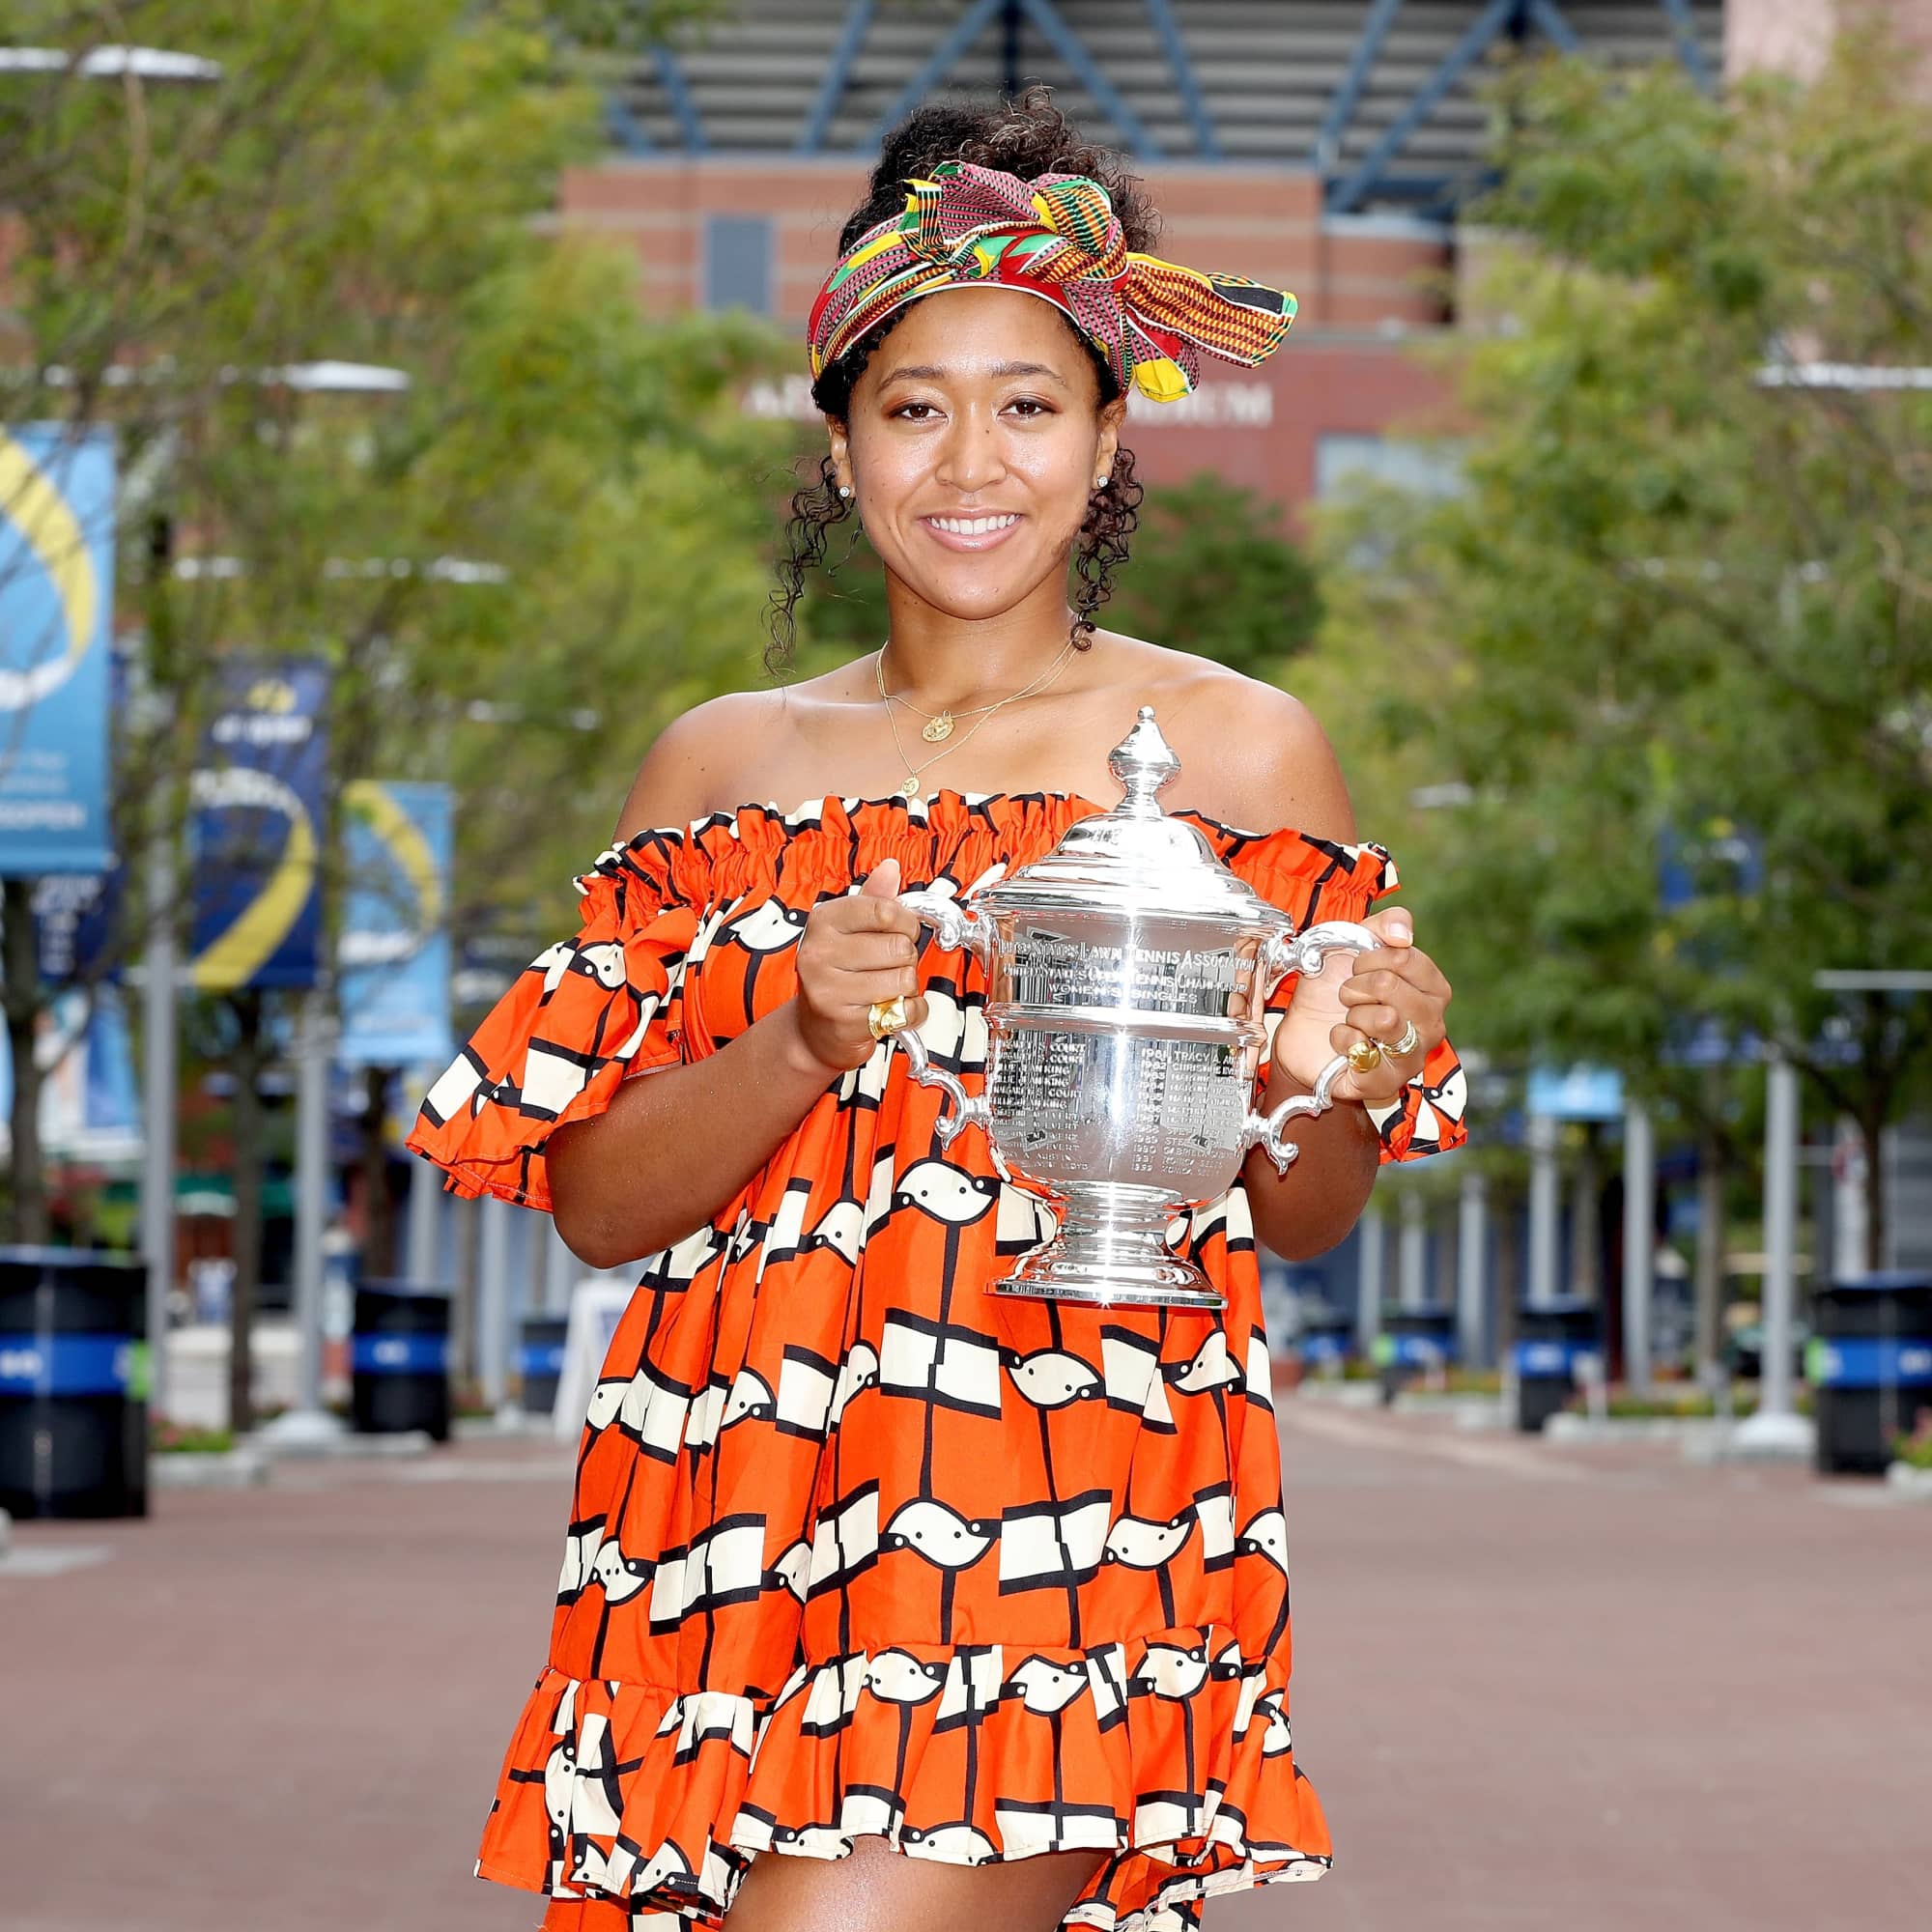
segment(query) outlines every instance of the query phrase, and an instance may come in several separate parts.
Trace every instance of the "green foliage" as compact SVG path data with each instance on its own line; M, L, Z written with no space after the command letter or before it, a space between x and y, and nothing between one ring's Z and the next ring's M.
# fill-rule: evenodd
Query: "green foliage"
M1894 1438L1894 1454L1896 1460L1914 1468L1932 1470L1932 1406L1918 1411L1916 1428L1910 1435L1902 1434Z
M1509 82L1503 180L1485 216L1520 239L1496 290L1510 325L1468 350L1460 380L1469 423L1462 494L1441 501L1368 496L1334 519L1323 674L1353 692L1387 833L1409 863L1419 927L1455 980L1462 1039L1504 1061L1595 1059L1621 1065L1638 1089L1699 1104L1690 1078L1660 1064L1672 1036L1700 1023L1776 1039L1831 1099L1873 1129L1928 1090L1932 1005L1861 996L1854 1012L1810 983L1816 969L1921 965L1932 946L1932 398L1920 389L1802 386L1764 379L1768 364L1932 364L1932 135L1898 48L1851 38L1814 87L1754 80L1713 101L1664 71L1619 81L1581 62L1542 63ZM1682 838L1700 894L1673 909L1659 895L1660 840ZM1764 865L1755 884L1725 857L1738 833L1758 840Z
M58 75L0 89L0 204L19 212L7 420L60 418L116 429L124 466L120 605L143 616L139 703L125 722L118 819L127 850L179 816L214 666L229 653L321 656L332 666L332 779L446 777L461 798L455 923L549 931L574 915L567 881L603 848L641 752L668 715L755 670L769 533L761 498L788 453L789 432L745 418L737 395L788 351L766 327L737 316L646 322L631 252L554 228L559 170L602 150L596 92L577 79L585 53L702 10L680 2L558 10L521 0L330 0L298 9L136 0L106 36L187 50L222 64L216 84L123 86ZM274 372L325 359L404 372L401 393L319 392L278 381ZM50 6L32 24L39 39L79 48L93 17ZM328 905L341 903L340 852L330 838Z
M1712 1417L1716 1414L1715 1399L1707 1389L1689 1385L1662 1385L1650 1395L1638 1395L1625 1388L1612 1391L1606 1399L1606 1413L1613 1419L1698 1419ZM1587 1413L1587 1404L1580 1398L1569 1406L1575 1412Z
M233 1433L227 1428L180 1423L164 1417L155 1417L150 1422L150 1448L154 1454L228 1454L236 1447Z
M1264 681L1279 681L1286 666L1307 648L1320 622L1321 607L1314 568L1284 528L1278 504L1205 470L1179 484L1150 489L1116 594L1103 618L1112 628L1210 658Z

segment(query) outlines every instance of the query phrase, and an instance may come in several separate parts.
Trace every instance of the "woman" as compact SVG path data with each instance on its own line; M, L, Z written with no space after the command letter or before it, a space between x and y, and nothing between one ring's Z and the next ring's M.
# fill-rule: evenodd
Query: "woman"
M612 847L580 882L583 929L534 961L430 1094L410 1146L450 1170L452 1187L546 1208L583 1262L642 1266L589 1406L550 1654L508 1749L476 1870L551 1895L551 1932L731 1922L732 1932L880 1925L1166 1929L1196 1924L1207 1893L1326 1869L1328 1833L1290 1748L1288 1575L1254 1239L1291 1258L1330 1248L1358 1218L1378 1164L1459 1142L1462 1078L1442 1022L1450 986L1396 911L1367 912L1396 879L1384 849L1356 840L1346 786L1321 728L1294 699L1178 650L1097 628L1093 616L1135 522L1124 386L1160 401L1190 387L1201 348L1252 363L1280 341L1293 298L1145 258L1153 221L1133 181L1033 94L1013 109L923 109L891 138L812 317L812 369L831 441L818 487L798 497L775 644L830 524L855 511L886 568L891 632L881 650L822 677L703 703L663 733L632 786ZM1265 1104L1309 1088L1331 1052L1379 1040L1380 1064L1345 1074L1284 1178L1256 1155L1224 1199L1189 1217L1177 1241L1227 1293L1221 1314L988 1297L983 1284L1049 1229L1028 1194L1000 1183L979 1134L938 1147L938 1094L910 1082L890 1032L902 1022L970 1081L984 1071L983 976L969 957L925 944L896 893L934 884L961 892L1046 853L1072 821L1118 797L1106 758L1147 701L1179 757L1184 804L1228 865L1298 919L1365 918L1382 944L1275 993Z

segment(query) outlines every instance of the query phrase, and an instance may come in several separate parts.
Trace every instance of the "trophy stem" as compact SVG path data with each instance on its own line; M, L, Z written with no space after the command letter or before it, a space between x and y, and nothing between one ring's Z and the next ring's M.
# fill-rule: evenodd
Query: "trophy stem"
M988 1284L988 1293L1109 1305L1143 1305L1219 1310L1226 1299L1201 1268L1172 1252L1165 1232L1175 1210L1171 1198L1148 1189L1097 1184L1078 1187L1051 1201L1061 1222L1053 1236L1019 1258L1009 1274Z

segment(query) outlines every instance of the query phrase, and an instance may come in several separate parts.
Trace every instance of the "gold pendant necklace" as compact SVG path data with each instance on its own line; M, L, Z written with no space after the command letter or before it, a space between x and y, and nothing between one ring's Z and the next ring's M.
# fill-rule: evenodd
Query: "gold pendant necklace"
M950 736L960 719L977 717L997 709L1009 698L978 707L972 707L955 714L948 706L936 714L926 713L899 694L892 694L889 701L902 706L926 722L922 730L922 737L928 742L940 742Z
M1070 637L1051 665L1024 687L986 706L978 708L982 714L957 742L915 767L905 755L893 708L894 701L902 702L885 690L883 671L884 644L875 657L875 681L900 760L906 765L907 775L895 789L909 800L921 795L921 774L928 767L967 742L1003 707L1037 692L1056 676L1072 651L1072 640ZM935 743L950 737L953 727L950 711L927 715L929 720L921 736Z

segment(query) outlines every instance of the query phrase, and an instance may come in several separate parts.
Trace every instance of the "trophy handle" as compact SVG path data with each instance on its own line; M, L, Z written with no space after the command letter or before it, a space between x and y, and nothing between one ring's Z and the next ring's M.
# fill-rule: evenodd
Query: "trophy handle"
M933 1064L917 1031L905 1027L893 1035L907 1055L912 1076L919 1084L940 1088L954 1105L952 1113L941 1112L934 1128L941 1147L947 1146L963 1129L974 1124L991 1133L986 1099L970 1095L953 1072ZM945 950L966 948L985 962L990 959L994 928L984 915L943 893L916 890L899 895L899 901L933 930L937 943Z
M1383 943L1369 927L1356 922L1333 921L1315 924L1302 931L1278 934L1269 939L1261 955L1262 999L1265 997L1288 972L1321 974L1328 952L1372 950Z
M945 951L964 948L974 952L984 964L989 963L995 935L991 922L977 909L964 906L949 895L923 889L899 894L899 902L914 912L923 923L932 927L937 942Z
M1337 1055L1321 1069L1311 1094L1290 1096L1264 1117L1251 1110L1245 1116L1239 1144L1244 1151L1259 1143L1283 1176L1291 1162L1298 1156L1298 1147L1284 1138L1284 1128L1293 1118L1321 1114L1332 1105L1331 1091L1336 1079L1349 1068L1347 1056Z
M941 1088L953 1104L953 1113L942 1111L935 1123L935 1132L941 1147L948 1146L961 1130L974 1124L989 1131L989 1115L984 1097L970 1096L953 1072L933 1063L917 1031L909 1027L895 1031L891 1036L906 1054L913 1079L923 1085Z
M1329 952L1373 950L1382 943L1373 930L1357 922L1335 921L1319 923L1297 933L1279 934L1270 939L1263 954L1264 998L1288 972L1320 974ZM1241 1149L1261 1145L1281 1175L1298 1154L1298 1147L1284 1138L1284 1129L1291 1119L1321 1114L1332 1105L1331 1091L1335 1081L1350 1066L1346 1056L1337 1055L1319 1073L1312 1094L1292 1096L1264 1117L1250 1110L1243 1123Z

